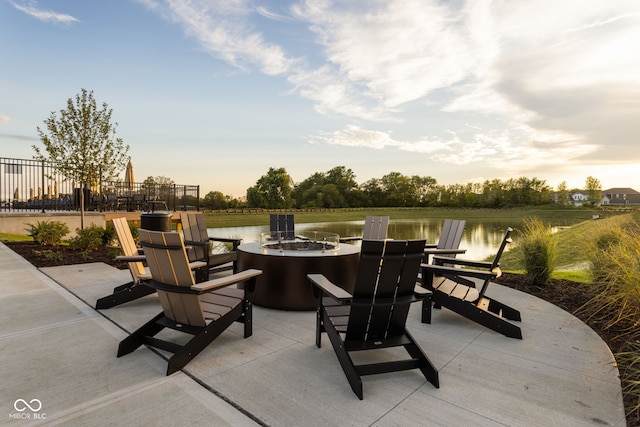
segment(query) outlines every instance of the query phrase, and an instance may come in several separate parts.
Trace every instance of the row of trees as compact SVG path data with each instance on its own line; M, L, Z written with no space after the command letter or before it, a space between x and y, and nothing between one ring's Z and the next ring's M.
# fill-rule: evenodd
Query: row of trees
M270 168L267 173L258 179L255 185L247 190L246 201L233 198L218 191L209 192L203 199L201 204L204 208L221 209L242 207L276 209L305 208L391 207L426 207L430 206L451 207L498 208L515 206L570 205L569 194L579 191L586 191L590 202L594 204L599 202L602 188L599 180L591 176L586 179L585 189L569 189L565 181L554 190L541 179L524 177L506 180L494 179L479 183L439 185L434 177L408 176L395 172L358 184L352 170L342 166L338 166L326 172L316 172L301 182L295 183L284 168Z
M201 201L201 206L212 209L247 207L275 209L305 208L388 207L413 207L432 206L455 207L482 207L499 208L509 206L568 204L570 191L563 182L555 192L544 180L523 177L504 181L496 179L479 183L439 185L434 177L408 176L395 172L358 184L352 170L341 165L326 172L317 172L301 182L295 184L284 168L272 168L247 190L246 201L239 200L215 191L208 193ZM100 109L91 90L82 89L76 97L67 101L67 108L60 111L59 117L54 111L45 122L46 129L37 129L45 149L34 146L35 158L41 160L50 160L57 165L60 172L84 185L92 185L100 177L110 179L124 168L129 158L127 153L130 147L114 135L117 124L111 121L112 111L105 102ZM601 187L597 179L588 176L585 187L591 203L599 203ZM159 183L169 185L172 181L165 177L148 177L144 184Z

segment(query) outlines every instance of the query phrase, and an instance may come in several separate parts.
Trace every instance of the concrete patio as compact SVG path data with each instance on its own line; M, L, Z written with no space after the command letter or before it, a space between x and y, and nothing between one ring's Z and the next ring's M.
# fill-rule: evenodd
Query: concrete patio
M159 353L143 348L121 358L116 358L118 342L161 310L155 295L106 310L94 311L95 300L110 293L113 287L131 280L128 271L97 263L37 269L0 243L1 361L0 367L1 425L162 425L375 426L439 425L510 426L626 426L617 368L608 347L590 328L568 313L537 298L494 284L488 293L522 311L523 340L508 339L446 310L435 310L432 325L420 324L417 304L409 315L408 328L440 371L440 389L435 389L417 370L364 377L364 401L360 401L351 390L327 338L320 350L314 343L315 312L287 312L254 307L254 336L242 339L242 325L233 325L180 372L166 378L166 362Z

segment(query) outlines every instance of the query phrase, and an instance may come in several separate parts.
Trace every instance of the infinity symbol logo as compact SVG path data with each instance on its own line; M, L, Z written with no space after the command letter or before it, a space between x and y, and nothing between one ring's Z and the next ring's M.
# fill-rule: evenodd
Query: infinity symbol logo
M24 412L25 410L29 409L33 412L39 412L42 407L42 402L38 399L32 399L29 403L23 399L17 399L14 403L14 407L16 411L20 412Z

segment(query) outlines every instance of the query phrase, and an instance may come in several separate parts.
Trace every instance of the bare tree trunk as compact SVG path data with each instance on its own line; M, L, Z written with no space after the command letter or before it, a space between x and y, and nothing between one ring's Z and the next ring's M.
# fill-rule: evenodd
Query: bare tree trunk
M84 185L84 183L81 183L80 188L80 211L81 215L80 222L80 230L84 230L85 209Z

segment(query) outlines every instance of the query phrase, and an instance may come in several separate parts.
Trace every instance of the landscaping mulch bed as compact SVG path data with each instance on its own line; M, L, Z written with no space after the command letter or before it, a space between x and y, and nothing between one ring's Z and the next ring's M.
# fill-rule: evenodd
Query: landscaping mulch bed
M630 335L628 331L630 324L618 323L613 327L609 327L615 317L615 313L609 312L594 314L594 305L588 303L594 295L592 286L565 280L559 280L553 279L544 286L530 284L523 275L505 273L496 282L502 285L510 287L538 297L559 307L574 315L591 327L608 345L614 354L628 350L628 343L633 340L640 340L640 333L636 332ZM117 248L102 247L90 253L74 250L66 246L52 247L44 247L34 242L3 242L37 268L95 262L103 262L121 269L126 268L126 263L115 261L114 257L119 253ZM638 413L628 409L627 422L629 426L640 426L640 417ZM625 395L625 408L631 408L638 404L630 397ZM623 380L625 377L625 368L620 364L619 369Z

